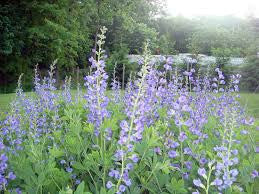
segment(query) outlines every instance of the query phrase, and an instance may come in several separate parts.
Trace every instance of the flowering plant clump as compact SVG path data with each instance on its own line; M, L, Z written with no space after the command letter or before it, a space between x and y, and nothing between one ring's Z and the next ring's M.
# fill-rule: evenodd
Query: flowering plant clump
M81 91L78 86L77 94L73 95L71 91L71 78L66 78L61 92L56 89L54 76L56 61L51 65L48 75L41 80L36 66L34 81L34 93L23 93L21 79L19 79L15 98L8 113L1 115L0 122L0 190L4 193L56 193L99 194L128 193L132 194L149 193L191 193L195 194L202 193L208 194L219 193L255 193L258 189L258 167L256 160L258 150L255 146L256 121L247 115L245 110L239 103L238 87L240 75L234 75L226 80L224 73L219 68L215 69L216 76L204 75L196 75L198 61L190 61L192 68L180 73L171 57L163 57L158 61L152 60L146 43L142 59L139 62L140 70L134 79L128 80L125 91L121 91L121 85L114 74L110 92L108 85L105 61L107 57L103 48L107 29L103 27L98 38L97 47L89 61L91 65L91 73L84 77L86 90Z

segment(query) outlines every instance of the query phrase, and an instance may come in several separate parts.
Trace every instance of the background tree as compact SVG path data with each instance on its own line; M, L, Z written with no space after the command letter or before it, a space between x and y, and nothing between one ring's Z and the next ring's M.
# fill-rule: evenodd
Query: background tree
M170 17L165 14L165 0L52 0L7 0L0 3L0 92L7 92L14 91L17 78L21 73L25 73L23 82L26 89L30 89L33 83L30 82L34 66L38 63L42 74L46 73L48 65L54 60L58 58L56 80L64 79L65 74L76 75L75 69L81 69L82 74L88 73L88 58L92 55L91 48L96 47L96 35L101 25L108 28L105 47L107 55L112 55L112 60L108 62L112 70L115 61L126 64L130 68L125 61L128 54L138 54L142 52L142 44L149 39L151 53L164 55L191 52L194 56L198 54L215 55L219 66L224 67L230 57L252 57L254 52L250 52L258 37L259 21L252 16L245 19L230 17L202 17L190 19L180 16ZM117 75L121 80L119 67Z

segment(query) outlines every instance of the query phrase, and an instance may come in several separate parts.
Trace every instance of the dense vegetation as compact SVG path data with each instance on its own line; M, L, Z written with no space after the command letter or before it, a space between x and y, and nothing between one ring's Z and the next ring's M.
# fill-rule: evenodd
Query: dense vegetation
M121 91L121 84L115 75L112 79L111 91L107 92L107 85L108 76L105 71L106 63L105 51L101 48L104 44L106 28L101 28L101 33L98 37L97 49L93 51L97 58L90 57L91 67L91 73L84 77L86 90L83 94L79 87L73 98L70 90L71 82L70 77L65 79L62 91L56 92L56 82L54 78L56 63L52 64L46 77L40 79L37 66L35 69L34 82L35 93L28 95L22 91L22 84L20 75L16 92L16 99L12 102L10 111L0 116L0 190L5 193L18 193L40 194L45 193L74 194L110 194L117 193L144 194L149 193L174 194L187 193L198 194L203 193L208 194L221 193L225 194L254 193L258 190L258 168L255 141L255 127L254 119L247 115L245 110L238 102L239 81L241 76L238 74L232 75L227 85L224 73L218 68L214 69L212 74L199 74L193 67L181 74L174 65L171 57L163 57L160 62L154 62L150 57L150 53L146 44L143 57L139 62L140 69L135 77L131 77L124 92Z
M143 44L146 40L150 40L150 49L152 54L175 54L185 52L196 54L201 53L225 58L219 62L218 66L224 66L224 60L231 56L249 57L249 61L245 67L243 80L244 87L253 91L258 85L258 73L254 72L258 64L258 58L254 57L258 51L259 20L252 17L242 19L231 17L204 17L192 19L188 19L180 16L176 17L168 17L165 13L165 0L54 0L22 0L8 0L0 2L0 91L5 92L14 91L16 81L22 72L26 75L23 80L25 89L32 88L31 80L34 67L37 63L42 73L46 75L48 66L57 58L56 78L60 85L66 74L71 74L75 77L77 68L85 70L80 74L87 74L90 64L87 59L92 55L90 48L96 47L97 33L103 24L108 28L107 39L105 46L106 52L110 59L107 63L106 69L110 77L116 61L117 67L117 75L121 81L122 64L125 64L126 77L128 78L131 71L137 70L131 65L127 65L125 54L136 54L141 53ZM251 73L255 75L246 77Z

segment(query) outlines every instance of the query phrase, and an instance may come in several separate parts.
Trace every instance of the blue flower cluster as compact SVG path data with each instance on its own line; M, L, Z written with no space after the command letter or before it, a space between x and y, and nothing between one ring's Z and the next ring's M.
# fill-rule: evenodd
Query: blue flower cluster
M3 115L0 122L0 190L13 192L46 193L75 190L87 190L93 193L165 193L169 192L180 193L223 193L227 191L236 190L240 191L249 190L249 184L254 183L259 174L253 163L243 158L248 158L252 160L251 154L259 151L253 145L252 129L255 123L253 118L248 118L238 100L239 82L241 76L237 74L229 77L217 67L212 74L201 75L196 59L186 61L188 67L184 70L178 69L172 57L160 57L159 61L152 60L146 44L144 48L144 54L139 61L139 71L127 81L125 91L121 91L121 84L114 74L111 86L111 91L107 92L108 84L108 75L106 71L106 55L103 49L106 30L105 26L97 37L97 48L92 50L92 56L89 60L91 66L89 74L84 77L86 90L83 98L79 86L75 99L71 92L71 78L66 78L61 91L57 91L56 82L54 78L56 60L51 66L48 75L40 79L37 66L35 70L34 85L35 93L31 95L24 93L21 86L21 77L19 78L16 98L11 105L9 113ZM241 175L246 174L247 184L243 183ZM250 162L250 168L246 168Z

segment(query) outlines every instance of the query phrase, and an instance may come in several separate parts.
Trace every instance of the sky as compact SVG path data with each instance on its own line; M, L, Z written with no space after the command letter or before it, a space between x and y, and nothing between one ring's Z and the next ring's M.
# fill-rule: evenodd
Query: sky
M254 16L259 18L259 0L167 0L168 6L167 5L167 10L169 14L174 16L178 15L182 15L186 17L205 16L203 15L220 16L231 15L243 18L249 15L253 14Z

